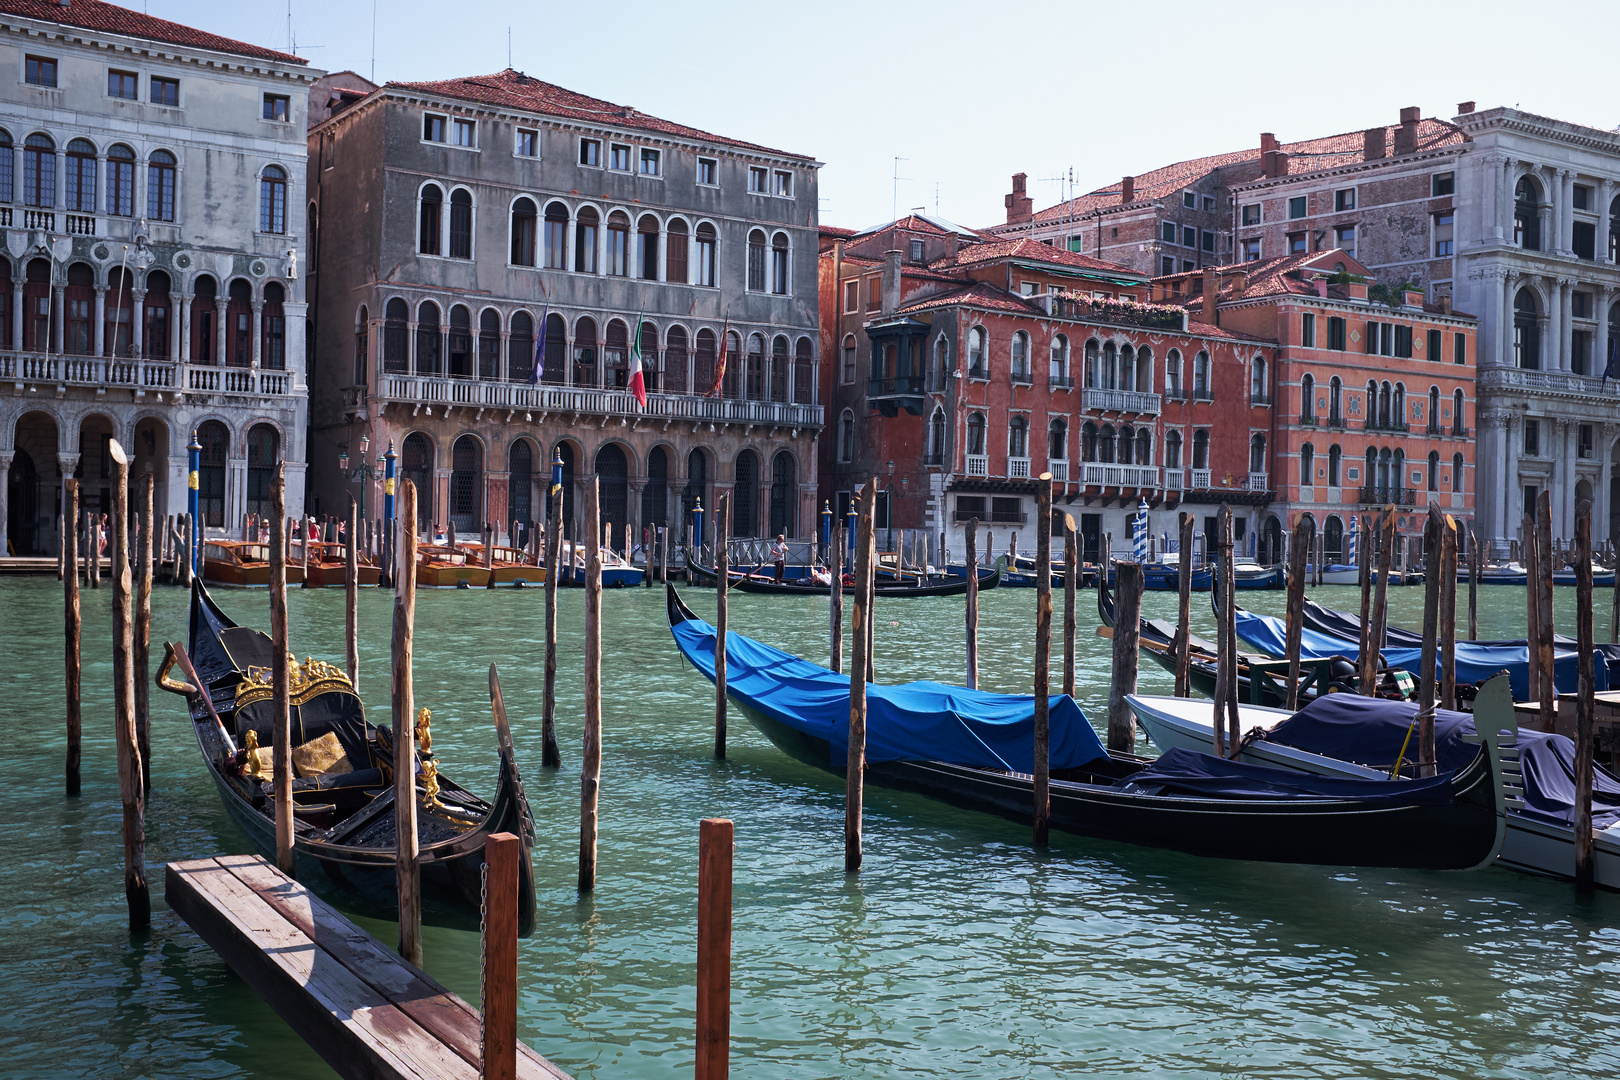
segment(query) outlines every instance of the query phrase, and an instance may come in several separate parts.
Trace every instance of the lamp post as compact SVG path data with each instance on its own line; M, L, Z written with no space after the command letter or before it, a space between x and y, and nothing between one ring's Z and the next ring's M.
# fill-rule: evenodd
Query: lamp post
M188 558L190 562L192 576L196 576L198 565L198 556L201 546L198 540L201 524L199 514L199 482L201 446L198 437L198 432L194 428L188 448L188 511L192 525L188 533Z
M348 477L349 481L359 484L360 488L358 503L360 520L364 521L366 517L366 497L369 483L382 477L385 466L385 455L379 455L375 467L368 461L369 449L369 437L362 433L359 442L359 465L351 472L349 467L350 461L346 448L340 455L339 462L341 472Z
M886 510L885 516L887 523L886 527L889 533L888 546L892 548L894 546L893 505L892 491L895 468L895 462L891 459L886 462L886 472L887 480L884 490L883 502Z
M820 536L822 552L822 561L826 562L830 557L832 512L830 506L830 501L824 501L824 505L821 515L821 521Z

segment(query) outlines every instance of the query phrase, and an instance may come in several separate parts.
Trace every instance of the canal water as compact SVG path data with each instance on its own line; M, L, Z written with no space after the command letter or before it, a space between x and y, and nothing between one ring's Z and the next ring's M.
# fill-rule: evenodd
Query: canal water
M520 949L520 1036L576 1076L605 1078L692 1075L697 820L711 814L736 820L733 1075L750 1078L1163 1076L1194 1077L1611 1077L1620 1072L1620 895L1578 899L1570 886L1501 871L1449 874L1221 862L1055 834L1049 852L1032 851L1027 828L878 788L867 789L866 870L855 880L842 873L842 781L791 761L740 720L732 724L728 761L712 759L712 689L677 658L658 589L606 595L600 883L589 900L575 894L582 686L582 593L561 594L559 721L565 768L540 769L540 590L424 593L417 604L416 700L430 707L442 771L478 791L493 790L495 751L485 670L497 661L537 825L538 925ZM85 592L84 794L63 798L61 586L52 579L6 579L0 595L0 1077L327 1078L332 1072L161 902L164 861L251 850L206 780L180 699L155 691L147 857L155 904L151 933L130 939L121 885L120 816L110 718L110 589ZM962 677L961 599L879 602L876 668L880 681ZM983 595L980 668L986 688L1028 693L1032 671L1034 591L1003 589ZM735 595L733 629L813 658L826 656L826 601ZM296 652L342 663L342 592L292 591L289 632ZM386 717L390 595L375 590L361 598L361 695ZM479 990L477 934L428 927L424 963L433 975L474 1002ZM1095 637L1094 593L1081 593L1079 699L1095 723L1105 716L1109 642ZM1480 636L1523 635L1524 590L1489 586L1481 595ZM154 597L154 651L184 632L184 592L161 587ZM222 591L220 602L239 622L268 627L267 594ZM1419 625L1421 589L1394 589L1392 622ZM1170 692L1171 677L1150 663L1140 673L1143 692ZM1283 593L1249 593L1245 606L1280 615ZM1559 630L1573 634L1573 590L1558 590ZM1354 607L1355 589L1312 590L1329 606ZM1196 631L1214 637L1206 595L1195 598ZM1149 594L1148 614L1171 617L1174 595ZM358 917L383 942L396 939L392 923ZM692 607L712 614L712 593L690 591Z

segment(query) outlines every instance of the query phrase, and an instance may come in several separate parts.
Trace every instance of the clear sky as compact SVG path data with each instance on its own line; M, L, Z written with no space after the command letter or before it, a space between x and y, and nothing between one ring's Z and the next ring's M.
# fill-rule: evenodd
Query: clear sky
M1012 172L1026 171L1037 209L1060 200L1071 169L1076 193L1191 156L1256 147L1261 130L1288 141L1397 122L1400 107L1420 105L1424 115L1451 118L1459 101L1506 105L1606 129L1620 125L1616 53L1620 3L1346 0L1337 4L1290 2L1018 3L948 0L920 3L698 4L633 0L565 4L540 0L377 0L374 73L380 82L490 73L507 66L509 26L512 65L533 76L662 117L820 159L822 223L864 228L918 205L972 227L1000 222ZM372 73L373 11L371 0L291 0L297 51L321 68ZM147 0L149 13L266 46L287 47L286 0L255 4L214 0Z

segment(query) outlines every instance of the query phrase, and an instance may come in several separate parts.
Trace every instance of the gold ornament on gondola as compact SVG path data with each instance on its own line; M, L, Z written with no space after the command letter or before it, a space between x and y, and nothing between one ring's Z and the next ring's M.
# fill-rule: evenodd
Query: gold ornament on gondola
M335 691L353 692L353 685L343 670L323 661L308 657L301 665L290 653L288 659L288 685L290 704L299 707L318 695ZM274 693L272 668L266 666L248 666L237 688L235 706L238 711L256 702L271 699Z
M431 805L439 806L440 785L437 776L437 764L432 754L431 713L425 706L419 709L414 731L421 762L421 773L423 796L424 801Z
M249 728L246 733L244 742L245 764L244 775L255 780L262 778L262 768L258 756L259 747L257 735L255 729Z

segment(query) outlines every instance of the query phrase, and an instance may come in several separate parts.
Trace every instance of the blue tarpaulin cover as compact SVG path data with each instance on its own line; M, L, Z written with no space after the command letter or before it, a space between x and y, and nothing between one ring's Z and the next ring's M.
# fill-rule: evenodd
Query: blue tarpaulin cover
M1404 760L1416 758L1415 703L1332 693L1318 699L1265 734L1266 740L1327 757L1382 769L1392 767L1410 728L1413 732ZM1574 815L1574 744L1566 736L1520 729L1518 737L1525 789L1524 815L1557 824L1572 824ZM1439 769L1455 771L1465 766L1481 749L1462 738L1475 732L1471 715L1437 709L1435 723L1436 755ZM1598 829L1620 821L1620 779L1599 767L1594 769L1593 822Z
M1146 768L1120 784L1145 789L1153 794L1196 796L1216 798L1312 797L1363 800L1376 799L1399 805L1447 805L1453 800L1450 771L1428 778L1395 781L1318 775L1293 770L1233 761L1181 748L1170 748Z
M1504 670L1508 671L1514 699L1523 701L1529 698L1527 647L1485 645L1472 642L1458 642L1455 647L1457 678L1459 682L1480 683ZM1239 637L1253 648L1274 657L1287 657L1287 632L1284 620L1239 609L1236 614L1236 630ZM1336 638L1307 628L1302 629L1300 659L1307 662L1339 655L1355 662L1359 657L1359 641ZM1554 684L1559 693L1575 692L1577 679L1577 655L1572 649L1554 649ZM1388 647L1380 651L1386 665L1416 673L1421 671L1421 649ZM1607 664L1600 650L1594 650L1594 680L1598 691L1608 690Z
M868 684L866 754L868 761L927 760L1029 773L1033 768L1033 697L996 694L923 681L896 686ZM727 692L773 719L830 743L831 766L844 766L848 742L850 678L733 632L727 635ZM1056 694L1050 698L1050 767L1056 769L1077 767L1108 756L1094 729L1071 697ZM715 629L704 621L692 620L672 625L673 636L684 657L713 681Z

